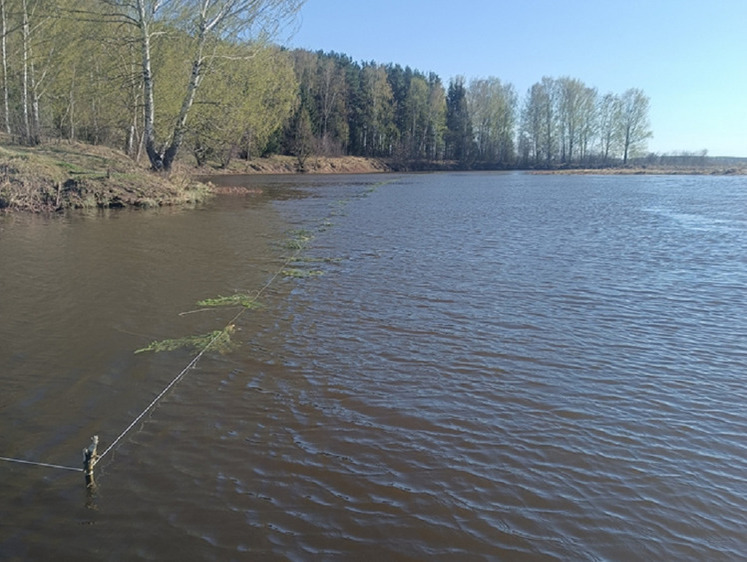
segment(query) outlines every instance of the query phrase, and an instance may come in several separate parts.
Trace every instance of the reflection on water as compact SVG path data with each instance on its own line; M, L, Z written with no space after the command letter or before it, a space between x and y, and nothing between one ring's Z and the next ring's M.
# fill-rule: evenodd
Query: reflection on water
M263 307L243 313L232 336L239 349L229 354L207 353L97 468L98 491L86 496L81 475L1 464L0 550L11 559L52 559L61 552L84 559L512 559L739 559L747 552L744 417L747 328L746 194L739 178L559 177L516 174L443 174L437 175L252 178L252 195L225 196L198 210L39 218L3 218L0 224L0 325L2 378L0 454L76 466L92 434L99 434L105 448L195 356L190 350L133 354L150 342L221 330L238 311L229 307L182 315L202 299L258 290L289 264L288 236L303 231L309 235L294 266L324 275L276 277L261 298Z

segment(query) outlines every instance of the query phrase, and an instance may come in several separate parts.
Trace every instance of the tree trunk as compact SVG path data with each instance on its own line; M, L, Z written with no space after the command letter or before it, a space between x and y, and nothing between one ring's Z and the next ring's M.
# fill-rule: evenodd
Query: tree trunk
M152 168L156 171L166 171L170 170L183 141L186 130L187 117L193 103L202 77L203 55L203 49L206 37L203 29L198 40L197 52L193 62L190 80L171 138L171 142L164 152L160 152L156 146L155 131L154 89L151 65L150 34L145 9L144 0L138 0L138 5L142 38L142 66L144 90L144 107L145 119L144 128L145 146Z
M202 72L203 59L202 55L205 38L203 34L199 39L200 43L197 50L197 54L193 62L190 80L188 87L174 130L171 143L163 155L162 163L164 171L169 171L172 166L185 135L187 118L193 102L202 77L201 70Z
M137 0L137 4L140 30L142 35L141 39L143 84L144 88L144 136L145 148L153 170L160 171L164 169L162 156L157 149L155 135L154 87L152 75L151 61L150 32L144 0Z
M69 140L74 141L76 136L75 123L75 76L76 78L75 67L73 69L73 79L71 82L69 97Z
M30 78L32 99L31 102L31 135L30 140L31 144L36 145L40 143L41 139L40 99L41 95L39 92L39 84L36 79L35 65L34 67L33 61L30 66Z
M28 101L29 81L28 63L30 56L30 47L29 43L30 29L28 18L28 13L26 0L23 0L22 7L23 12L22 31L23 65L22 94L22 107L23 113L24 135L27 143L31 136Z
M2 20L2 41L1 45L2 51L3 83L4 111L4 124L6 133L10 135L11 133L10 119L9 100L8 74L7 55L7 43L6 39L7 33L7 22L5 6L5 0L0 0L0 16Z

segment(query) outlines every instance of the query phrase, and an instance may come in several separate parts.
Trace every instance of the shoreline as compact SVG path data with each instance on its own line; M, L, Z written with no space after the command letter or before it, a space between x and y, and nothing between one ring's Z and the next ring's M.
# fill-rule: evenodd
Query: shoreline
M193 167L189 173L193 177L207 177L212 176L235 175L290 174L295 175L320 174L342 174L385 173L395 171L387 162L381 159L352 156L334 157L309 157L303 163L303 171L299 171L299 161L296 157L275 155L267 158L257 158L249 160L239 160L235 159L226 167L205 166L201 167Z
M52 214L72 209L147 208L198 203L211 196L208 187L197 182L181 167L167 175L155 174L132 160L126 154L106 147L86 145L81 143L59 142L32 147L4 144L0 146L0 212L5 214L19 212Z
M733 167L727 168L715 166L711 167L707 166L699 167L684 167L680 168L676 167L648 167L642 166L640 167L600 168L557 169L537 170L525 170L529 173L539 175L684 175L707 175L728 176L747 175L747 168L741 167Z
M110 148L62 141L31 147L8 143L0 144L0 213L28 212L33 213L56 213L71 209L150 208L198 203L226 191L211 184L207 178L231 175L259 175L282 174L297 175L403 173L467 171L508 171L476 165L472 170L466 170L454 162L413 161L409 162L352 156L332 157L311 156L303 160L290 156L274 156L249 160L234 160L226 167L205 166L198 168L180 161L169 174L155 174L142 163L138 164L122 152ZM648 167L535 169L515 170L531 174L598 175L747 175L747 168L718 166L714 164L691 167Z

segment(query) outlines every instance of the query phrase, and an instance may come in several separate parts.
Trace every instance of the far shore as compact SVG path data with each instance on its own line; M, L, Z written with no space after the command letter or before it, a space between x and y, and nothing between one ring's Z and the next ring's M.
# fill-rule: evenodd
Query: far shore
M725 175L747 175L747 167L731 167L727 168L715 166L691 167L656 167L635 166L631 167L591 168L569 168L538 170L527 170L533 174L544 174L553 175L557 174L568 175Z
M214 194L225 193L225 189L211 184L208 178L225 175L264 174L353 174L468 171L457 162L407 161L346 156L338 157L322 157L312 156L302 159L290 156L276 156L246 160L234 159L227 166L219 167L208 166L198 167L188 161L179 162L169 174L153 174L144 162L136 163L122 152L101 146L64 142L50 143L32 147L9 143L0 144L0 212L52 213L72 209L99 208L144 208L199 203ZM586 174L609 175L617 174L722 175L745 175L747 171L744 160L736 159L731 167L722 166L723 162L687 167L637 166L605 168L572 168L523 170L535 174ZM476 171L503 171L477 163L469 169Z
M467 168L454 161L407 161L403 162L390 159L349 156L332 157L310 156L301 165L297 158L289 156L272 156L268 158L257 158L249 160L234 160L226 167L207 166L193 169L192 175L196 177L204 177L237 174L342 174L404 172L492 171L521 171L532 174L595 175L747 175L747 166L729 166L705 164L700 166L661 166L635 165L589 168L578 167L538 168L499 168L476 163L471 167Z

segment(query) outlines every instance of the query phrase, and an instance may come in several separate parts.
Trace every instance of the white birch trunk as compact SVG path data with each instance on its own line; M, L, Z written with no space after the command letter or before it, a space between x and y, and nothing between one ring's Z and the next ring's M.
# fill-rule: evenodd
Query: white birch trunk
M7 57L7 43L6 39L7 33L7 22L5 4L5 0L0 0L0 16L2 20L2 40L1 44L2 56L3 80L4 114L4 118L5 132L10 135L11 133L10 119L9 100L8 72Z
M141 33L141 47L144 96L144 139L146 151L154 170L160 171L164 168L162 158L155 145L155 126L154 91L151 62L150 35L149 16L145 4L145 0L137 0L138 22Z
M22 104L24 131L25 138L27 142L31 137L31 131L30 127L28 94L29 90L29 80L28 63L30 56L30 43L29 39L30 33L30 29L28 17L27 2L23 0L22 5L22 37L23 59L22 97Z

